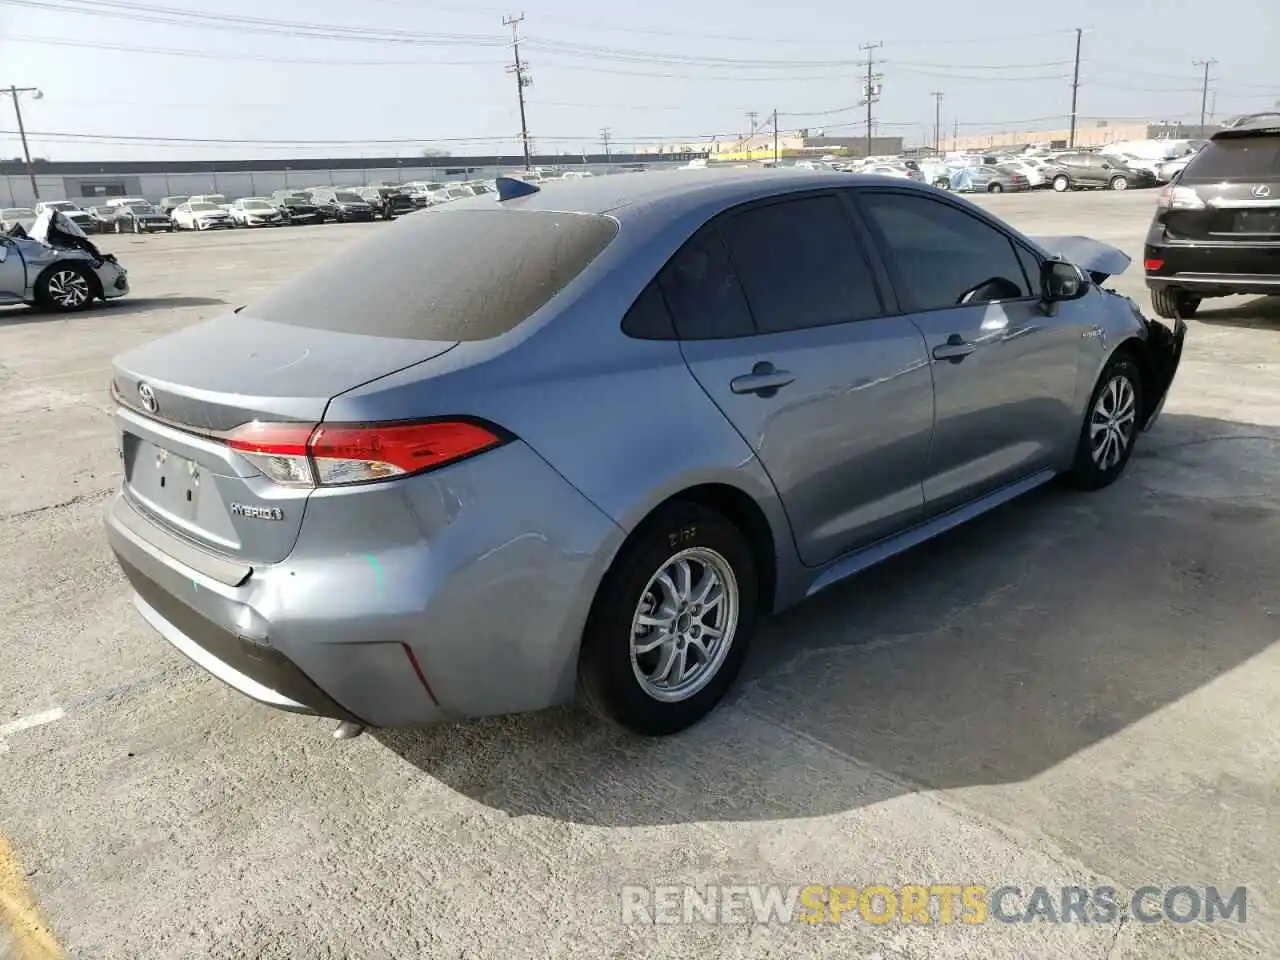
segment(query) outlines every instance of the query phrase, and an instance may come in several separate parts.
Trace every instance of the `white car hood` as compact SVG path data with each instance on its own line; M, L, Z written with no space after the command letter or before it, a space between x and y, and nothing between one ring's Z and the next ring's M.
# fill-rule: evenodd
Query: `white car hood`
M200 217L219 216L228 215L228 210L218 206L215 210L192 210L191 215L198 218Z
M1102 279L1123 273L1132 261L1128 255L1113 245L1082 236L1042 236L1030 238L1045 251L1077 265L1088 273L1103 275Z
M27 233L28 238L48 246L48 232L55 218L58 218L57 229L63 233L82 238L86 238L86 234L65 212L49 208L45 208L36 218L31 228Z

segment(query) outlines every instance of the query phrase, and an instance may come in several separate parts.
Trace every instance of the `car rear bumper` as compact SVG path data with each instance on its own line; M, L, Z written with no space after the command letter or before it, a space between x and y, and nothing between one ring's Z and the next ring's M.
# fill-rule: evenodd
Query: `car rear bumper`
M1280 294L1280 243L1267 246L1235 243L1175 244L1155 244L1148 242L1144 249L1145 284L1151 289L1182 289L1205 296L1240 294Z
M209 553L153 522L122 493L113 498L105 513L108 540L137 597L136 604L144 619L184 655L243 694L268 706L382 727L423 725L455 718L537 710L573 698L578 646L596 585L624 533L523 443L517 442L424 476L354 490L336 488L313 494L294 553L280 563L256 567Z

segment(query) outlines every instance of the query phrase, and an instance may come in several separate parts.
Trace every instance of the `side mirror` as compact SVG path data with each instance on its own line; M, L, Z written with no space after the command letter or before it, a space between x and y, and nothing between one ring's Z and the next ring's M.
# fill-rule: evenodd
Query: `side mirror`
M1046 304L1080 299L1088 293L1090 286L1090 280L1084 272L1074 264L1060 260L1044 261L1041 267L1041 295Z

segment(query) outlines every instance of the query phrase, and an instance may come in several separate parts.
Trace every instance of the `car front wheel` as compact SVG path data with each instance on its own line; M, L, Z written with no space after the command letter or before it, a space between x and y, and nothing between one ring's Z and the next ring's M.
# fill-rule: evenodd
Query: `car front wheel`
M1052 181L1052 187L1055 192L1066 192L1070 187L1070 181L1068 177L1064 175L1056 175Z
M1112 190L1122 191L1128 189L1129 184L1126 178L1122 176L1118 176L1111 179L1110 186Z
M51 268L37 280L35 295L37 304L42 307L59 312L72 312L86 308L92 301L95 291L93 280L86 269L76 264L64 263Z
M643 736L662 736L678 732L701 720L724 696L742 665L754 625L758 595L758 573L752 552L743 534L722 515L697 504L677 504L664 509L636 530L602 583L585 629L579 665L579 697L590 712Z
M1112 358L1103 371L1091 397L1079 440L1076 457L1071 476L1076 486L1086 490L1100 489L1113 483L1124 470L1132 453L1139 430L1139 417L1143 408L1142 380L1138 366L1129 356L1122 354Z

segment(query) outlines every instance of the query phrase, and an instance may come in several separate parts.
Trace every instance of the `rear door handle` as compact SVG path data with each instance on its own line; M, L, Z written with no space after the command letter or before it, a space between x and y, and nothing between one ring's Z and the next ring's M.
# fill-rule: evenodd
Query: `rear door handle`
M933 357L937 360L948 360L954 363L959 363L966 357L975 352L976 346L972 343L967 342L958 334L951 334L946 343L933 348Z
M762 361L755 364L751 373L735 377L730 382L731 391L736 394L755 394L765 397L773 396L778 389L792 383L796 377L788 371L776 369L770 362Z

